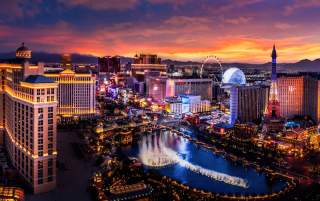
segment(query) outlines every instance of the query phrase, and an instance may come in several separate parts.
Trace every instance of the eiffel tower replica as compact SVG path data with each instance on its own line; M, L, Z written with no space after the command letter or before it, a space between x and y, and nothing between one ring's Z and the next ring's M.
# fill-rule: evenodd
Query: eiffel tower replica
M275 133L277 133L283 130L285 121L283 120L285 119L280 116L280 103L278 99L277 84L277 76L276 63L277 55L275 46L274 44L271 56L272 58L272 67L271 80L271 84L269 98L268 104L265 113L264 118L264 122L263 131L268 134Z

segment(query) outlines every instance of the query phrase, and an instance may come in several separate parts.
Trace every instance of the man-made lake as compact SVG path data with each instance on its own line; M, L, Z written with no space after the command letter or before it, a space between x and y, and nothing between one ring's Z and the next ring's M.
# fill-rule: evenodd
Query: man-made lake
M139 158L145 166L147 171L153 169L162 175L167 176L191 187L216 193L249 195L250 194L270 194L273 192L278 192L286 186L286 181L278 179L269 180L266 174L257 171L253 168L243 166L228 160L223 157L184 138L168 131L163 131L143 136L141 140L136 144L122 149L129 156Z

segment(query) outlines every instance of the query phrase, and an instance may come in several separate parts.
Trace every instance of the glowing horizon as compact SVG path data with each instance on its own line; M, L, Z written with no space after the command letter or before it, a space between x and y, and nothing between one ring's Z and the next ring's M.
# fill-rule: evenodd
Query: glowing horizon
M315 19L319 19L320 15L318 11L320 2L315 0L306 1L292 0L290 2L259 0L216 1L200 0L127 0L123 1L111 0L106 1L74 0L67 1L53 0L49 2L42 0L33 1L29 0L15 0L2 3L0 15L0 52L9 52L14 50L21 42L25 42L28 47L34 51L41 51L53 53L69 53L88 54L96 56L117 55L133 57L137 53L154 53L165 59L171 59L185 61L202 61L206 56L215 55L223 62L265 63L270 61L270 55L273 44L277 45L279 63L294 62L304 59L314 60L320 57L320 42L319 35L320 29Z

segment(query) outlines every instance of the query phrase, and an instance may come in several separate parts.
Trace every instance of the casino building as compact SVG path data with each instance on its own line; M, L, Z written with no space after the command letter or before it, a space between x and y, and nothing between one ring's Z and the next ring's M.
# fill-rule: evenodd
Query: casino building
M248 86L239 86L237 87L238 93L238 113L237 120L241 123L255 122L259 122L263 116L266 108L267 106L269 94L269 87L264 85L250 85Z
M55 188L56 184L56 160L57 156L56 143L56 126L57 122L56 118L57 102L57 84L51 79L43 76L43 64L34 65L29 62L31 55L31 50L22 44L16 51L16 58L4 60L0 60L0 134L1 142L5 144L9 156L13 165L29 185L33 189L34 193L46 192Z
M77 73L69 69L63 71L58 73L46 73L45 76L52 79L58 83L57 98L58 100L57 113L61 120L66 120L82 118L90 118L96 116L96 101L95 97L96 93L96 79L95 75L88 73Z
M278 87L278 93L280 105L280 112L281 116L288 118L292 118L296 115L307 115L311 116L313 120L317 121L318 119L317 107L318 87L318 79L310 75L305 75L301 74L287 74L279 75L277 83Z
M161 77L151 77L147 78L146 87L147 85L147 96L152 98L157 101L162 101L167 97L171 97L178 96L184 94L198 96L200 96L202 100L207 100L212 101L212 86L213 82L212 79L198 78L191 78L193 79L185 78L170 78L163 76Z

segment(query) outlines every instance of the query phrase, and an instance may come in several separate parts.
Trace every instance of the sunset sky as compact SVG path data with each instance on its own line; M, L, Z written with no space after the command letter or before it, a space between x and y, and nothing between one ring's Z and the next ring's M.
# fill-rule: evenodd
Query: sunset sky
M89 54L100 56L117 54L131 57L136 53L156 53L165 58L200 61L209 55L215 55L225 62L235 61L239 62L262 63L269 61L272 45L276 44L280 62L292 62L304 59L313 59L320 58L320 0L0 0L0 52L6 52L13 51L23 40L32 51L43 51L57 53L74 53Z

